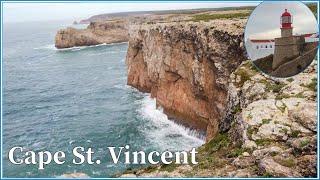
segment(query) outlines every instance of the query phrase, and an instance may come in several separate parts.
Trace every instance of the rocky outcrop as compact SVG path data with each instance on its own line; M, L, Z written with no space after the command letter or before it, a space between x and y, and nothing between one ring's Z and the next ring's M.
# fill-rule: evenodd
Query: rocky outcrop
M59 49L64 48L68 48L78 46L85 46L96 45L106 43L111 43L124 42L128 41L128 34L127 23L124 21L107 21L105 22L91 22L86 29L77 29L69 27L58 31L55 38L55 47Z
M173 164L169 165L161 165L154 167L127 172L126 176L137 177L317 177L317 160L316 95L316 75L317 63L315 61L302 73L294 77L285 79L271 79L262 75L249 61L244 61L230 76L226 107L227 114L220 124L220 131L226 132L219 134L209 142L198 148L197 161L200 162L196 165L177 165Z
M230 75L245 58L242 39L243 39L242 31L245 21L241 19L236 20L218 20L207 22L196 23L192 22L188 23L168 23L149 25L137 25L131 26L129 30L130 37L126 62L128 67L128 84L144 92L150 92L152 97L156 98L158 106L162 107L167 115L183 124L197 129L206 131L208 140L212 138L218 131L219 121L224 118L227 103L228 87L228 83Z

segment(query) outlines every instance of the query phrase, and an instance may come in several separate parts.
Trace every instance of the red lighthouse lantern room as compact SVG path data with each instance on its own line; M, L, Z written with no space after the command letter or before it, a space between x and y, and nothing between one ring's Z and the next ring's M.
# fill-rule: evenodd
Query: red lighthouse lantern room
M287 10L286 8L285 11L281 16L280 22L281 24L281 29L290 29L292 28L291 24L292 26L292 16Z

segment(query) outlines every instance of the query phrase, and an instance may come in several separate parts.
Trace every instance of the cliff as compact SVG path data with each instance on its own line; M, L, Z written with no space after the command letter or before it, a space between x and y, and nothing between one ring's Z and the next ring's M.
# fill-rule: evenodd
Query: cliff
M144 92L150 92L152 97L156 98L157 105L161 106L169 117L195 129L206 131L208 140L212 138L218 131L219 122L225 115L228 91L227 90L229 76L245 58L243 54L242 29L245 21L241 19L235 21L229 20L217 20L204 23L188 22L190 23L166 23L150 25L139 25L131 26L129 30L130 37L128 51L126 61L128 68L128 84Z
M106 43L111 43L124 42L128 41L128 37L127 22L123 21L105 21L103 22L91 22L86 29L77 29L69 27L58 31L55 37L55 47L59 49L64 48L68 48L78 46L85 46L101 44Z
M245 60L242 42L242 35L244 20L240 19L225 19L199 23L191 22L182 24L178 23L168 23L149 25L140 25L132 26L129 30L130 37L126 62L128 66L128 84L144 92L150 92L152 97L156 98L158 106L163 107L164 111L169 117L193 128L206 131L207 135L207 143L198 148L197 165L158 165L136 170L129 170L120 177L317 177L317 147L316 142L317 134L316 101L317 83L316 74L317 64L315 60L303 73L291 78L283 79L274 79L266 77L252 66L251 62Z
M269 79L256 70L249 61L244 61L230 76L229 81L226 108L226 114L221 121L219 128L220 133L204 145L198 148L197 161L200 163L196 165L178 165L174 164L150 166L146 168L140 169L127 170L121 177L317 177L317 134L316 101L317 83L316 74L317 64L315 60L309 68L302 73L292 78L282 79Z

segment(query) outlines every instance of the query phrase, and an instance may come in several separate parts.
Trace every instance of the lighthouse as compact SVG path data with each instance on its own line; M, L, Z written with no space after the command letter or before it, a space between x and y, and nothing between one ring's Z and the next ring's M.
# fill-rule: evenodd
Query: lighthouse
M293 20L291 13L290 14L286 8L280 17L281 31L281 37L277 38L275 38L275 45L273 61L272 65L272 69L275 70L280 66L301 55L305 42L305 40L303 36L299 35L293 35L292 18Z
M292 36L293 33L292 32L293 29L292 24L292 16L288 11L286 8L285 11L281 16L280 18L281 28L281 37L288 37Z

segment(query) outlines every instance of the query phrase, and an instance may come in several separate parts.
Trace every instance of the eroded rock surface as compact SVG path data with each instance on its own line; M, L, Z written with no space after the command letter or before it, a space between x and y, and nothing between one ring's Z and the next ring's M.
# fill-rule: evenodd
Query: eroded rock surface
M245 58L243 54L244 51L242 43L243 36L242 31L245 21L241 19L236 20L217 20L204 23L187 22L181 23L167 23L151 25L139 25L131 26L129 30L130 37L126 63L128 67L128 84L144 92L151 92L151 96L157 99L157 105L162 106L166 114L170 117L180 121L181 123L196 129L207 131L207 139L211 139L218 131L219 121L225 114L225 109L227 101L227 92L229 76Z

